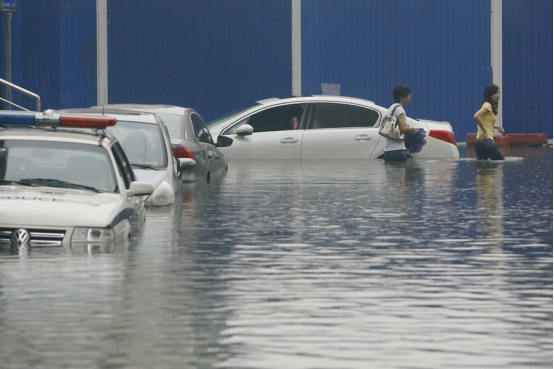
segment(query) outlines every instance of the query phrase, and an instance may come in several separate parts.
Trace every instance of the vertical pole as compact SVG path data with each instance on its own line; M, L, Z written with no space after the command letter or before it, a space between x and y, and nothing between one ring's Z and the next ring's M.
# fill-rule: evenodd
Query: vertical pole
M96 13L97 35L97 105L104 105L108 103L108 48L107 41L108 43L107 26L107 0L96 0Z
M291 0L292 20L292 41L291 39L292 47L292 96L301 96L302 93L301 58L301 0Z
M6 79L8 82L12 82L12 66L11 43L11 22L12 12L5 12L6 24L6 41L5 39L6 45ZM6 100L12 102L12 94L11 87L6 86ZM7 110L11 110L11 105L7 103Z
M502 30L502 0L491 0L491 58L493 82L500 87L501 93L502 95L502 78L503 74L502 65L502 43L503 39ZM502 126L502 97L499 102L497 120L496 124Z

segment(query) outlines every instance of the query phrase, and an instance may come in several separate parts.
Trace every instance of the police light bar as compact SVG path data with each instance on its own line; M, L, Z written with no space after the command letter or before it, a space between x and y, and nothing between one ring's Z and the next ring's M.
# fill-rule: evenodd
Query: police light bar
M100 129L115 125L117 121L115 118L107 116L100 116L68 114L62 114L56 113L51 110L37 113L31 112L9 111L0 111L0 126L5 125L31 126L40 127L66 127Z

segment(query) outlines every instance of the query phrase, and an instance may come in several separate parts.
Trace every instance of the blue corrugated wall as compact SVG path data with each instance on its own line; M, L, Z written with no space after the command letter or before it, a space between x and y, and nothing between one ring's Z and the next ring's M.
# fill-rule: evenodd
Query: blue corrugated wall
M385 107L392 102L391 91L396 83L408 83L413 89L413 103L406 108L411 117L450 121L454 127L458 141L464 141L467 133L476 131L472 115L480 103L483 87L492 80L490 49L490 0L302 0L302 94L321 94L321 83L341 84L341 94L368 98ZM109 102L168 103L195 107L208 120L258 99L291 94L291 0L158 0L108 0ZM41 95L43 109L96 105L96 9L94 0L19 0L18 8L12 19L12 82ZM552 139L552 2L548 0L503 0L503 124L509 132L546 132ZM5 39L0 36L0 77L5 78ZM32 108L34 101L18 97L15 101ZM0 30L5 30L5 19L0 15Z
M96 103L97 48L96 31L96 18L89 15L96 13L95 1L85 0L73 0L60 3L60 98L63 106L87 106Z
M533 0L529 1L515 0L503 0L503 114L504 126L510 131L532 133L546 133L552 139L553 119L553 23L553 2L549 0Z
M490 50L490 1L476 0L389 0L385 1L331 0L304 0L302 10L303 24L302 33L303 94L321 94L321 83L340 84L342 95L366 98L386 107L393 103L392 90L396 84L408 84L412 89L412 103L406 108L410 117L449 121L453 125L458 141L465 141L465 133L476 130L473 115L480 101L483 87L492 80Z
M291 4L289 0L249 0L183 1L118 0L108 2L109 26L109 102L164 103L194 107L208 120L264 97L290 94L292 84L291 77Z
M96 9L95 2L90 0L74 0L70 1L50 0L20 0L16 11L12 16L12 82L30 91L40 95L42 109L91 105L96 102ZM16 92L11 93L17 103L29 109L35 109L35 101ZM5 41L3 32L1 44L1 62L2 78L5 78ZM4 15L0 14L2 19L1 30L5 29Z

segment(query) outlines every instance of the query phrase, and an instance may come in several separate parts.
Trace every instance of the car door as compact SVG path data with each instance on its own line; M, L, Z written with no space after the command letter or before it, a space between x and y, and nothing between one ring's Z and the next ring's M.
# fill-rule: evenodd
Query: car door
M211 135L205 123L201 117L195 113L191 113L191 119L195 133L198 141L202 147L202 150L205 151L205 158L207 162L208 171L212 173L217 173L224 170L225 166L225 162L221 154L215 146Z
M222 133L228 135L234 139L233 144L225 149L224 153L228 159L300 159L304 121L305 121L305 108L306 104L284 104L270 107L254 113L238 122ZM238 128L246 123L254 128L252 135L240 135L236 134ZM298 124L297 130L292 128L291 122L295 117Z
M355 159L370 158L381 138L376 125L381 115L378 110L363 106L343 103L327 102L313 104L310 116L309 129L305 130L303 137L301 159Z

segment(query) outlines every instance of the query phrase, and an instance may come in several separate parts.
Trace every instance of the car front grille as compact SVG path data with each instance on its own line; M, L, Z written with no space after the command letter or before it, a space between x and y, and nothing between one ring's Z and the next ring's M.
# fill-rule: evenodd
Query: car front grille
M18 230L23 229L28 232L29 238L28 244L31 246L62 246L63 241L66 231L58 229L46 229L26 228L28 229L20 228L0 228L0 244L17 244L17 242L12 240L14 233Z

